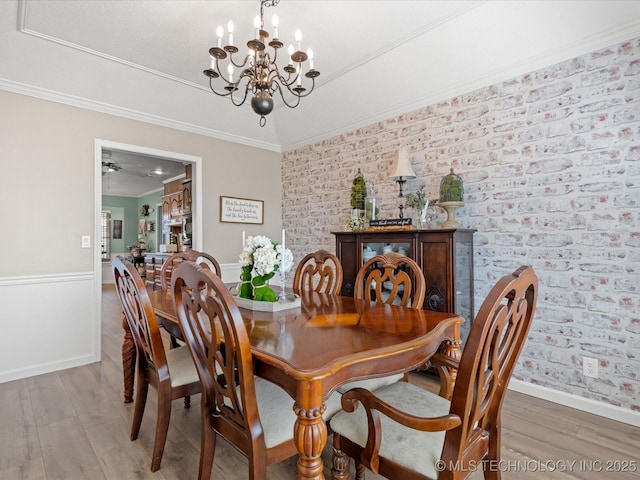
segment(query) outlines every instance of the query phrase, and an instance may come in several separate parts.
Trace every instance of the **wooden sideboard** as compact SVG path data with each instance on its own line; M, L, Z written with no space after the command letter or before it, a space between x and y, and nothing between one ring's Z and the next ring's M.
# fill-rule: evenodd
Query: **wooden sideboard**
M456 313L465 319L465 324L461 326L461 338L465 339L469 329L469 324L474 315L473 294L473 239L474 229L447 229L417 230L389 230L379 231L363 230L351 232L332 232L336 238L336 254L340 260L344 271L342 295L353 296L354 282L359 269L370 256L383 253L384 248L405 254L413 259L420 265L426 279L426 294L423 308L435 311Z

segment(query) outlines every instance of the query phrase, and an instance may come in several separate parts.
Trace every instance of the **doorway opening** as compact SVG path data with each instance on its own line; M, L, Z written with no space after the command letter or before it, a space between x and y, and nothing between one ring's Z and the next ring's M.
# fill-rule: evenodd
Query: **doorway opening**
M192 220L193 224L192 243L194 249L202 249L203 243L203 231L202 224L203 220L202 205L202 158L190 155L122 143L99 139L94 139L94 217L93 246L95 279L94 284L94 297L97 301L97 315L98 319L95 350L99 361L101 356L102 308L102 289L105 278L112 279L111 262L102 262L102 252L100 243L102 223L102 200L103 190L102 185L103 167L103 152L115 150L165 159L174 161L191 163L192 173L192 205L193 211ZM116 166L110 165L106 169L112 168L116 171Z

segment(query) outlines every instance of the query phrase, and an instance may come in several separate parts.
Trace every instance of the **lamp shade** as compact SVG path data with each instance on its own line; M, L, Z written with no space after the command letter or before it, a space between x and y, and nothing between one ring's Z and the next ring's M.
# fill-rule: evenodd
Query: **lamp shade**
M394 181L401 181L416 178L416 175L412 168L411 164L409 160L409 155L408 150L402 149L398 151L394 170L392 174L389 178Z

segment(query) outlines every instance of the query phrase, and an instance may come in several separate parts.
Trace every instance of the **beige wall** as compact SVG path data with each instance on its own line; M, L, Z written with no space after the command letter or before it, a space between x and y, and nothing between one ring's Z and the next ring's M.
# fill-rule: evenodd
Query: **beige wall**
M0 302L3 320L9 320L5 332L12 341L0 353L0 383L98 361L101 354L101 268L93 236L97 226L101 187L99 168L100 156L95 147L103 141L113 142L200 159L202 184L203 249L214 255L223 266L236 267L241 247L242 230L249 235L261 233L277 238L281 227L281 203L280 154L231 143L203 136L17 94L0 91L0 197L2 225L0 245L4 256L0 266ZM219 195L264 199L265 208L264 225L219 223ZM81 249L81 235L92 235L92 249Z
M249 235L261 233L277 237L281 221L280 154L163 127L8 92L0 91L0 140L2 171L0 194L3 224L2 251L12 253L5 256L0 266L0 277L56 274L93 271L94 249L80 249L82 235L94 235L94 187L95 166L94 139L100 139L201 157L203 177L203 247L224 263L236 263L240 250L242 229ZM260 199L265 201L265 225L219 223L219 199L222 195Z

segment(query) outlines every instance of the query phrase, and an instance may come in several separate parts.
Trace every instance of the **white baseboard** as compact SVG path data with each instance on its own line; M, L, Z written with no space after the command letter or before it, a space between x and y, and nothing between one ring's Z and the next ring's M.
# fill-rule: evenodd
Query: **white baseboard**
M538 398L593 414L635 426L640 426L640 413L632 410L567 393L515 379L511 379L509 386L509 390L529 395Z
M34 376L53 372L93 363L101 359L96 359L95 355L86 355L73 358L67 358L60 361L56 361L37 365L30 365L24 368L20 368L8 371L4 371L0 372L0 383L26 378Z

